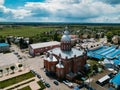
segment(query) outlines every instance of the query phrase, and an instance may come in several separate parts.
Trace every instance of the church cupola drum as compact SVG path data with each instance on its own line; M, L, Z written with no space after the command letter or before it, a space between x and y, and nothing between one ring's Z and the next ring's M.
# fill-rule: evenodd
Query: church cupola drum
M68 27L66 25L64 33L61 39L61 50L64 51L70 51L71 49L71 37L69 35Z

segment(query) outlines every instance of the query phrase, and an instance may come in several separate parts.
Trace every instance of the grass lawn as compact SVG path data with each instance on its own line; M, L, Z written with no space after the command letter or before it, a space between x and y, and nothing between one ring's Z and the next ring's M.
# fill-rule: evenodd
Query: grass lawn
M3 81L0 81L0 89L7 87L12 85L23 81L31 78L34 77L33 73L29 72L24 74L8 79Z
M26 86L26 87L19 89L20 90L31 90L30 86Z
M40 81L37 82L41 88L38 90L42 90L46 88L44 84Z
M98 63L98 61L94 60L89 60L91 59L87 60L87 64L88 62L91 66L99 64Z

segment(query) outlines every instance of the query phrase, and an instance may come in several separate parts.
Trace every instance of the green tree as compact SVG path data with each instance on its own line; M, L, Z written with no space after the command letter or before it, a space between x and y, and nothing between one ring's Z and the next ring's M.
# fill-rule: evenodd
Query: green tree
M53 40L56 41L58 41L58 35L56 31L53 36Z
M20 69L21 72L21 68L23 65L22 64L18 64L18 66Z
M112 41L113 33L111 31L107 32L106 35L109 43L110 42Z
M29 44L32 44L33 43L33 39L31 38L29 38Z
M13 72L14 73L15 66L11 66L10 68Z
M104 33L101 33L101 38L104 38L105 34L104 36Z
M91 38L89 34L88 34L87 38L90 39Z
M0 73L2 74L3 77L3 71L4 70L0 69Z

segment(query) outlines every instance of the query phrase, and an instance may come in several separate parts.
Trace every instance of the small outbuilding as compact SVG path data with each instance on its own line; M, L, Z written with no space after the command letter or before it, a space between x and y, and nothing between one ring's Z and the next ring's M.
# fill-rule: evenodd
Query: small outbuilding
M0 43L0 52L6 52L10 50L9 45L10 44L4 43Z

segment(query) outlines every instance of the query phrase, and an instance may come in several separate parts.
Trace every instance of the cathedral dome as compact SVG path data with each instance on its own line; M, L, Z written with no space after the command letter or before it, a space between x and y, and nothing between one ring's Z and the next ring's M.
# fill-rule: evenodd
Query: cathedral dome
M64 33L64 34L61 39L61 41L71 41L71 39L69 35L69 31L65 30Z

